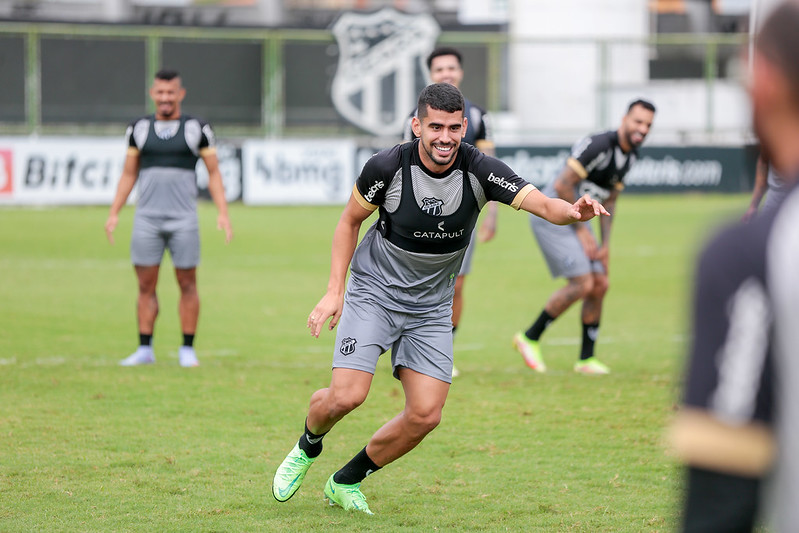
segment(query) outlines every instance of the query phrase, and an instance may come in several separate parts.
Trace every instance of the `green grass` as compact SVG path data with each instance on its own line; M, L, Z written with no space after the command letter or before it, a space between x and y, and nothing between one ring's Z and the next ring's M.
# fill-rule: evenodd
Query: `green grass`
M133 209L124 210L114 247L107 243L102 230L107 208L0 209L0 530L7 532L52 531L403 531L669 531L676 528L680 494L680 469L666 452L663 435L679 391L693 258L700 243L718 223L744 211L744 196L630 196L622 197L612 243L611 288L606 301L598 354L614 371L603 379L574 375L571 369L578 350L579 312L575 307L553 324L541 342L550 372L542 376L529 371L509 345L514 332L529 325L560 281L551 280L528 226L527 215L502 208L497 239L478 248L466 289L466 307L456 342L456 362L463 375L454 381L441 425L416 449L363 483L374 517L347 514L324 504L321 493L326 478L364 445L373 431L403 408L401 387L390 375L387 357L380 363L369 400L340 423L325 440L325 453L310 471L300 492L288 504L275 503L269 490L274 470L299 436L311 392L328 384L333 334L312 339L305 328L306 316L326 288L332 231L341 207L248 208L232 206L235 240L225 246L211 206L202 206L203 261L198 277L203 306L196 345L202 366L192 370L178 367L177 291L170 262L165 263L159 288L161 311L153 343L159 363L147 368L120 368L116 363L135 348L135 279L127 256Z

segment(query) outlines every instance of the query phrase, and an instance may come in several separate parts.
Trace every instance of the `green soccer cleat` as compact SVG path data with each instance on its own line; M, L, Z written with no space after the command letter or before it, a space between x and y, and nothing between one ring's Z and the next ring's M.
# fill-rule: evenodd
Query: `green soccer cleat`
M578 361L574 366L574 371L579 373L593 375L605 375L610 373L609 367L602 363L595 357L592 357L587 359Z
M353 510L359 511L369 515L374 515L369 508L364 495L359 489L360 483L350 485L344 484L339 484L334 481L334 475L331 475L326 484L324 490L324 495L330 506L337 505L348 511Z
M277 501L282 502L289 500L300 487L308 470L317 458L308 458L304 451L299 448L297 443L278 468L273 479L272 490L273 496Z
M531 340L526 337L523 332L518 332L513 338L513 346L520 352L528 367L538 372L542 373L546 372L546 366L543 360L540 348L538 341Z

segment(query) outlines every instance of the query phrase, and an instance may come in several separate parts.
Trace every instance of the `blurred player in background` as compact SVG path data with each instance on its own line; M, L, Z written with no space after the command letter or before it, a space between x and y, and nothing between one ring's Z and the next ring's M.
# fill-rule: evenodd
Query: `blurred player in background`
M118 215L138 180L138 197L131 240L131 257L138 281L137 315L139 332L139 348L120 363L123 367L155 363L155 356L152 347L154 327L159 310L156 289L161 261L165 250L169 248L180 292L179 313L184 342L179 348L180 366L191 367L199 365L193 345L199 314L200 303L196 285L196 268L200 260L200 244L196 202L197 190L195 167L201 157L209 173L208 189L218 209L217 227L225 232L226 243L231 241L232 233L215 146L215 138L209 123L181 113L181 103L187 93L176 70L160 70L155 76L150 95L156 107L155 114L140 118L130 124L126 132L128 150L119 184L104 228L108 238L113 245L113 233L118 223Z
M312 394L303 434L275 473L272 490L276 500L286 502L300 486L310 466L322 452L322 438L334 425L366 400L379 357L390 348L394 376L400 380L405 396L405 409L379 429L349 463L330 476L323 491L330 504L372 515L359 485L369 475L414 449L439 423L452 378L453 351L451 317L453 286L481 208L492 199L541 216L554 223L567 224L608 212L586 195L572 203L546 197L497 159L484 155L471 145L461 143L466 126L463 96L454 85L444 83L428 85L419 95L418 116L413 119L414 133L420 138L377 153L364 166L334 232L328 290L309 315L307 324L315 338L329 319L329 330L338 325L330 386ZM380 215L358 244L359 228L376 209ZM345 288L348 266L351 275Z
M464 303L463 291L466 275L470 274L473 255L477 239L485 243L495 236L497 220L497 205L493 202L489 202L484 218L477 233L473 232L461 269L456 280L452 312L453 335L459 325ZM426 60L432 83L449 83L459 88L464 76L461 53L456 49L448 47L440 47L433 50ZM495 147L489 126L489 121L486 111L464 98L464 114L467 119L467 126L463 142L473 145L485 154L494 157ZM412 126L412 120L416 113L415 109L409 117L403 138L406 142L416 138ZM457 368L453 366L453 377L459 374Z
M582 330L582 344L579 360L574 367L575 371L588 374L608 374L610 369L595 357L595 344L598 336L603 300L609 287L609 241L617 199L623 188L623 180L636 160L638 147L643 143L651 128L655 113L655 106L644 99L631 102L618 130L598 133L576 142L562 172L542 190L545 195L571 201L586 193L606 206L612 216L600 218L600 242L596 238L590 223L579 223L569 227L559 227L531 217L532 229L553 277L566 277L568 284L551 295L540 315L525 332L520 331L513 337L513 343L529 367L538 372L545 372L546 368L539 345L539 339L549 325L577 301L583 300L581 316Z
M799 279L795 273L799 258L799 192L794 187L779 207L721 230L705 247L698 260L693 298L692 337L683 400L672 428L673 443L687 470L682 530L688 532L750 532L763 519L781 533L795 532L799 526L799 369ZM760 141L764 157L787 182L794 185L799 177L799 64L795 59L799 43L799 3L793 1L777 6L755 37L750 85L754 129ZM774 481L768 488L766 480Z
M744 221L749 220L757 214L761 202L764 196L767 198L760 212L770 212L776 209L785 197L791 188L792 184L791 182L782 178L761 154L758 158L755 176L755 181L750 204L743 217Z

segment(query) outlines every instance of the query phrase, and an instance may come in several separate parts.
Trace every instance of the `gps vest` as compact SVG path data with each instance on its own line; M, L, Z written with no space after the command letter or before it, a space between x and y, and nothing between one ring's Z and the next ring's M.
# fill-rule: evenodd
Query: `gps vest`
M453 213L447 216L441 215L443 202L435 198L423 198L421 209L414 195L411 171L411 162L412 150L418 150L419 139L401 146L402 190L399 206L393 213L389 213L382 205L379 210L378 230L388 241L405 250L412 252L437 254L450 253L467 247L479 213L479 208L468 175L467 157L462 144L459 148L460 169L462 174L462 192L461 203Z
M157 167L168 167L194 170L197 164L198 156L194 154L186 141L185 134L185 127L186 117L181 115L176 133L168 138L160 138L155 129L156 121L154 115L150 121L148 136L140 151L140 168Z

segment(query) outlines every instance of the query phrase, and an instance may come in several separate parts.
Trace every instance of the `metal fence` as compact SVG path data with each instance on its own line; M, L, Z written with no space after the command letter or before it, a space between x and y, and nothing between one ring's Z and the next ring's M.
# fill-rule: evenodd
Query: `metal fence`
M324 30L142 26L0 22L0 135L119 134L121 125L152 110L147 91L155 72L163 66L178 67L188 91L186 108L212 122L221 137L342 136L365 136L364 131L346 121L336 110L329 94L338 59L338 48L331 31ZM627 46L639 49L647 65L647 83L657 84L665 80L692 79L702 87L704 101L695 128L706 132L725 127L718 119L716 83L734 75L734 56L746 40L746 35L736 34L694 36L669 34L644 40L573 40L566 44L588 47L598 75L592 87L595 124L605 125L615 97L633 85L613 62L616 54ZM514 47L551 47L558 44L546 41L512 41L506 33L444 31L437 42L458 47L463 53L468 72L462 90L493 113L513 111L508 92L509 51Z

